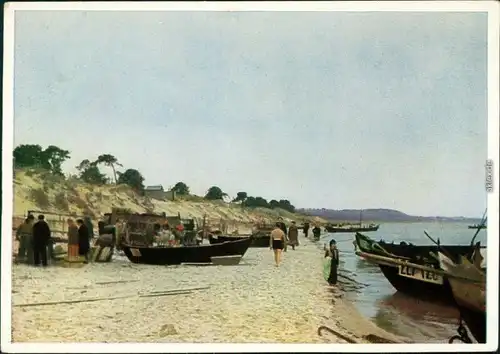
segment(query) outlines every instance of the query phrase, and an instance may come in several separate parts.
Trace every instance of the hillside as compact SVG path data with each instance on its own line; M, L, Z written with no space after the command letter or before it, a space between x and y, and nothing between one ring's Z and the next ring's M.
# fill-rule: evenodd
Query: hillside
M65 179L48 173L17 169L15 173L13 185L14 189L14 216L24 216L28 210L36 210L60 214L87 215L97 218L110 211L112 207L127 208L134 212L142 213L146 212L159 213L164 212L168 215L175 215L180 212L181 217L196 218L199 222L206 215L208 221L212 224L216 224L222 220L230 222L236 228L240 224L250 224L260 221L273 222L280 216L287 220L295 220L299 223L306 220L324 223L325 221L320 218L303 215L299 213L291 213L282 209L244 208L237 204L220 201L208 201L196 196L191 196L174 201L163 201L146 198L137 194L129 187L125 185L93 185L83 183L77 179Z
M427 222L431 221L450 222L479 222L478 219L462 217L443 217L437 216L433 217L415 216L409 215L397 210L387 209L364 209L362 215L363 221L384 222ZM297 211L308 215L316 216L333 221L344 221L359 222L361 210L357 209L344 209L340 210L322 209L297 209Z

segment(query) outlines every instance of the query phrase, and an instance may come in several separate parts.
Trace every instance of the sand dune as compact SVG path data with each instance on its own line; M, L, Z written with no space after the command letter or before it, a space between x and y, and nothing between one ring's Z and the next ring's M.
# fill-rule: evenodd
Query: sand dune
M269 209L257 208L253 209L243 208L239 205L220 201L206 201L201 198L191 197L174 201L164 201L147 198L139 195L126 185L112 185L98 186L86 184L76 179L62 179L46 173L38 173L28 170L17 170L14 179L14 216L22 217L30 210L38 210L60 214L90 215L96 218L101 216L115 207L126 208L134 212L152 212L159 213L164 212L168 215L175 215L180 212L181 217L194 218L201 220L205 215L210 224L216 224L222 220L229 224L228 230L248 226L260 220L270 222L274 221L281 215L285 220L310 221L325 222L325 220L315 217L309 217L299 214L294 214L281 209Z

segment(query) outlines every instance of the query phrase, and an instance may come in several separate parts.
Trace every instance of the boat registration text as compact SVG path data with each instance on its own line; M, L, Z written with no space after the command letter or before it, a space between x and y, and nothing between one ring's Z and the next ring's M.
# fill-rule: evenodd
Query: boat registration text
M436 273L429 270L425 270L404 265L399 265L399 275L405 277L410 278L421 281L426 282L437 284L443 284L443 277Z

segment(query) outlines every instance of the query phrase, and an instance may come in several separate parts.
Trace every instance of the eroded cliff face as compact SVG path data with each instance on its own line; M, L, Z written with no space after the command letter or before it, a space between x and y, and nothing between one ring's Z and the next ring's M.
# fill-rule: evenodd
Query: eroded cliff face
M64 179L45 173L36 172L29 170L16 170L13 183L14 193L14 206L13 214L20 219L30 210L40 211L68 215L72 214L77 216L89 215L97 219L114 207L125 208L133 212L142 213L146 212L159 213L164 212L168 215L176 215L180 213L181 217L203 220L204 215L209 223L217 223L222 220L234 224L246 224L250 225L258 221L273 222L280 216L287 220L295 220L300 223L306 220L324 222L324 220L299 214L290 213L281 209L243 208L237 204L220 201L207 201L199 197L192 196L174 201L163 201L147 198L139 195L126 185L108 185L98 186L83 183L77 179Z

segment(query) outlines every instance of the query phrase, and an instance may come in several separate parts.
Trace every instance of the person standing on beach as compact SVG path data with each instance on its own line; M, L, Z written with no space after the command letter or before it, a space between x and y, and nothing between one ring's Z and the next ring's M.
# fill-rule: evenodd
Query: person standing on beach
M284 218L280 217L279 216L277 224L282 231L283 231L286 236L287 234L287 228L284 222L283 223L283 219Z
M84 263L86 264L89 262L90 242L89 235L89 231L87 227L82 219L78 219L77 221L78 229L78 247L79 245L78 252L79 256L80 256L84 255L85 259Z
M71 261L76 260L78 256L78 249L79 245L78 240L78 227L74 221L73 219L69 218L67 219L68 229L67 235L68 239L68 260Z
M338 270L339 260L339 252L336 246L336 242L333 238L329 243L329 247L325 252L325 258L327 257L331 257L330 273L328 279L328 283L331 285L336 285L337 283Z
M286 239L286 235L282 230L277 222L275 228L271 231L270 236L270 250L271 248L274 252L274 256L276 265L278 268L281 261L281 253L285 247Z
M315 225L315 226L312 230L314 238L314 239L318 240L320 239L321 231L320 227L317 225Z
M288 241L287 243L291 245L293 251L294 249L295 251L295 247L299 245L298 236L299 233L295 221L292 221L292 225L289 227L288 234Z
M304 235L307 239L308 236L308 233L310 226L309 222L305 222L304 224L303 231Z
M33 261L32 236L33 238L33 226L34 216L31 214L25 219L24 223L19 226L16 232L16 238L19 242L19 247L17 257L17 261L23 261L28 263L32 263Z
M85 224L89 232L89 240L92 241L94 237L94 227L90 217L89 216L85 216L83 220L84 220L84 224Z
M46 222L43 215L39 215L38 220L33 226L33 238L32 243L34 259L34 265L39 267L41 263L45 268L48 264L47 253L47 247L51 237L51 231L49 226Z

